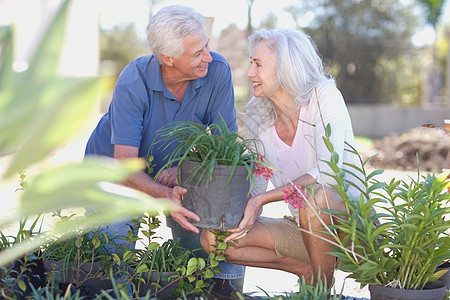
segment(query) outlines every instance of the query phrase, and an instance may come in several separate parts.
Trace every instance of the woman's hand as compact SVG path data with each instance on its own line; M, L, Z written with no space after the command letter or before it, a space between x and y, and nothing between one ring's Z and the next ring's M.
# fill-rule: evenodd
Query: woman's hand
M259 215L262 206L258 200L258 197L254 197L249 199L245 208L243 217L240 223L238 228L228 230L232 233L223 241L226 242L242 238L246 236L249 230L253 227Z

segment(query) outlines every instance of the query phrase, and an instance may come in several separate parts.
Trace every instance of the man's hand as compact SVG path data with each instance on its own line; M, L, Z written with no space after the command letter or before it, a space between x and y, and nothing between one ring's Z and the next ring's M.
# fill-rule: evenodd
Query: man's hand
M187 189L179 186L173 186L173 193L171 198L170 198L175 205L171 210L171 215L173 219L185 229L199 234L199 229L190 222L189 219L198 222L200 221L200 217L191 211L181 206L182 196L187 193Z
M166 169L163 170L155 181L161 184L165 185L169 187L173 187L178 185L177 176L177 167L173 167L168 170Z
M199 234L199 229L192 224L189 219L199 222L200 220L199 216L192 212L181 206L182 196L188 192L185 188L178 186L176 175L177 169L174 167L168 171L164 169L155 181L142 171L135 174L128 179L125 183L128 186L144 192L156 198L169 198L174 205L171 209L171 217L184 228ZM124 145L115 145L114 156L117 159L135 158L138 157L138 148Z

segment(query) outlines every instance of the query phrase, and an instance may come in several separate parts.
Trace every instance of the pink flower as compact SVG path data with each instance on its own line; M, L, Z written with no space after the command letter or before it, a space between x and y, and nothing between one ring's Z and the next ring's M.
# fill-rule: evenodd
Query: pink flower
M305 209L306 207L305 203L307 194L305 189L302 193L302 186L299 184L292 184L294 185L287 186L282 190L284 194L283 196L283 200L287 203L291 205L295 209Z
M273 175L273 171L272 169L257 162L254 163L255 169L251 171L254 174L259 178L263 177L264 179L269 180ZM264 156L260 154L258 154L258 160L261 162L265 161L264 160Z

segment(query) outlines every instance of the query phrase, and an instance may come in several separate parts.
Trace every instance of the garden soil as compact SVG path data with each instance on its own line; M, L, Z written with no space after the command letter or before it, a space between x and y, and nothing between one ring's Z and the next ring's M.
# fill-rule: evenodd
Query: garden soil
M383 169L391 169L408 171L412 171L416 170L420 167L421 172L429 172L437 174L441 173L443 169L450 169L450 133L441 128L435 128L417 127L403 133L388 135L379 140L374 141L373 148L367 151L361 153L363 158L367 158L373 155L377 155L370 160L368 165L372 168Z

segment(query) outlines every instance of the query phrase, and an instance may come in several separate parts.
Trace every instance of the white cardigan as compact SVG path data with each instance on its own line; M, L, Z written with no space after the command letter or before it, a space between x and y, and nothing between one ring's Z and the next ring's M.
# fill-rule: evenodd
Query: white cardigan
M323 172L334 173L323 160L329 161L331 154L324 143L323 138L325 135L325 126L330 123L331 129L331 133L330 140L339 156L338 167L343 167L343 162L349 163L361 167L359 157L343 149L351 149L344 142L344 141L354 147L354 137L350 117L341 93L334 84L328 83L319 83L312 92L310 100L301 107L302 115L307 119L298 121L303 122L311 126L305 126L306 132L301 132L301 137L306 138L309 145L313 151L304 151L308 154L307 161L307 173L317 180L318 183L328 186L335 183L334 179L322 173ZM276 155L273 138L273 126L267 128L263 128L255 123L250 123L250 127L246 128L247 137L259 139L265 145L258 150L263 155L265 155L264 161L276 170L279 170ZM252 197L266 191L269 182L262 178L257 178L255 187L252 190ZM272 184L276 187L282 186L287 182L280 171L275 171L271 179ZM356 197L359 193L356 189L350 187L350 193ZM299 213L290 206L291 211L294 216ZM304 174L298 174L299 177Z

